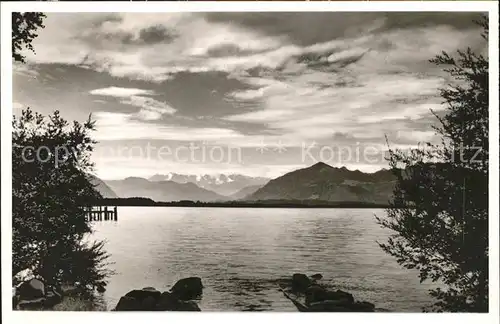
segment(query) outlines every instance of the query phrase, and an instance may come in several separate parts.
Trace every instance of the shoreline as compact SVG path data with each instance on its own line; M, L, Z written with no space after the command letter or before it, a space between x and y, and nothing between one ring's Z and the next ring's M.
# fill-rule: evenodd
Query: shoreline
M339 202L317 201L250 201L246 202L238 201L212 202L188 201L158 202L148 198L106 198L96 202L96 205L107 206L132 207L182 207L205 208L209 207L224 208L304 208L327 209L333 209L337 208L344 209L377 209L396 208L388 204L384 204L367 202Z

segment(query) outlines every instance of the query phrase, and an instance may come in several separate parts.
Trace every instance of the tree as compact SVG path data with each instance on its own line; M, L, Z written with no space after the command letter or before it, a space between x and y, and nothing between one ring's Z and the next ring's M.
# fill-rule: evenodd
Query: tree
M12 58L18 62L25 63L25 57L20 52L25 48L34 52L35 52L31 42L39 35L35 32L40 28L44 28L43 20L46 16L45 14L36 12L12 12Z
M430 61L435 64L446 67L445 71L457 82L439 91L447 107L445 115L441 117L436 114L440 125L434 128L443 140L439 145L426 143L409 152L390 149L389 164L397 179L393 202L387 210L387 218L377 217L378 224L393 231L387 242L379 244L384 251L397 258L398 263L409 269L418 269L421 282L429 280L443 284L444 288L430 290L430 294L437 300L429 310L441 311L488 312L488 59L468 49L464 51L458 51L457 59L444 52ZM484 29L483 38L487 41L488 27L487 16L477 23Z
M75 121L71 126L56 111L47 118L28 109L22 112L21 116L13 119L13 148L12 152L13 168L13 277L22 270L29 269L38 277L50 284L70 283L75 284L87 291L106 284L106 278L111 272L106 269L108 255L103 249L103 241L90 241L87 236L93 231L83 209L102 198L91 182L89 174L93 166L89 158L95 143L88 134L95 128L90 118L83 124Z

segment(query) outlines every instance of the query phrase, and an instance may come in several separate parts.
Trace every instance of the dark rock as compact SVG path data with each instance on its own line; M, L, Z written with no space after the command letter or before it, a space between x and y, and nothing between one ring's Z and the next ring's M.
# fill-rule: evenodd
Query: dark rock
M32 300L36 300L45 297L45 284L41 280L37 279L33 279L26 281L19 285L17 289L17 293L20 300L26 300L24 301Z
M147 296L141 303L141 310L144 311L152 311L156 310L156 307L157 301L154 297L150 296Z
M318 285L312 285L306 289L305 294L305 301L306 305L311 305L309 304L316 303L326 301L334 301L336 305L348 305L353 303L354 299L352 295L346 292L340 290L334 291L329 291L322 287Z
M182 301L178 299L174 294L167 292L163 292L157 304L155 310L162 311L201 311L198 305L193 301Z
M172 293L168 292L163 292L160 297L156 305L156 310L161 311L174 311L179 306L180 302Z
M161 292L154 289L155 290L146 290L143 289L139 290L133 290L129 292L124 296L129 297L136 299L141 303L142 303L142 301L149 297L151 297L155 300L159 299L161 295Z
M309 307L309 311L314 312L351 312L352 310L347 306L341 303L343 302L339 300L326 300L320 302L312 303Z
M115 308L116 311L137 311L141 310L141 302L134 298L132 297L125 296L121 297L116 307Z
M319 273L312 275L311 278L312 279L316 281L319 280L320 280L324 277Z
M142 290L151 291L158 291L153 287L146 287L142 288Z
M323 301L328 299L328 292L322 287L318 285L312 285L306 289L305 294L305 301L306 305L308 305L312 303L317 302Z
M304 274L299 273L295 273L292 277L292 290L298 292L304 292L311 284L311 280Z
M350 303L354 303L354 298L352 294L345 292L341 290L337 290L335 291L328 291L327 301L328 300L341 300L345 299L346 300Z
M19 300L17 304L17 309L22 310L41 310L44 308L45 300L45 296L40 298L28 300Z
M44 305L46 301L46 286L41 280L37 279L32 279L24 282L19 285L16 289L15 295L14 299L16 300L14 304L17 309L28 310L38 310L43 309Z
M199 298L202 294L203 285L202 284L201 278L197 277L190 277L181 279L175 283L171 290L172 294L177 298L184 301Z
M371 303L364 301L362 302L356 302L351 305L351 307L354 311L363 312L374 312L375 310L375 305Z
M99 283L96 288L97 292L102 293L104 293L106 291L105 284L103 283Z
M177 309L174 310L176 311L201 311L201 310L197 304L193 301L181 301L179 304Z

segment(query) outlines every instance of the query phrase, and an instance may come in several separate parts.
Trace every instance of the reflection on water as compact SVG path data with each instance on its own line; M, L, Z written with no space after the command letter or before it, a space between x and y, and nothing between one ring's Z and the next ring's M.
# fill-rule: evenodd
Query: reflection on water
M416 273L402 268L378 247L375 240L385 240L388 232L375 223L373 214L384 215L384 210L352 209L274 209L143 207L119 207L119 222L100 222L95 224L96 238L108 240L107 249L112 255L113 268L118 273L112 277L105 296L109 308L113 308L121 296L133 289L152 286L160 290L167 290L180 278L191 276L201 276L205 287L202 300L199 304L202 310L227 311L261 310L266 311L296 311L295 307L287 300L277 288L276 280L298 272L310 274L322 273L331 286L352 292L355 298L372 302L378 307L398 311L419 311L431 302L427 292L429 287L419 283Z

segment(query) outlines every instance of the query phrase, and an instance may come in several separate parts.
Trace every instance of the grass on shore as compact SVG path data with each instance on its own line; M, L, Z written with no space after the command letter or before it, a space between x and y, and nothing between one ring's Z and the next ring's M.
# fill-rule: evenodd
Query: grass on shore
M87 300L80 297L67 296L58 304L53 307L50 311L106 311L106 308L102 305L96 304L96 302L91 300Z

